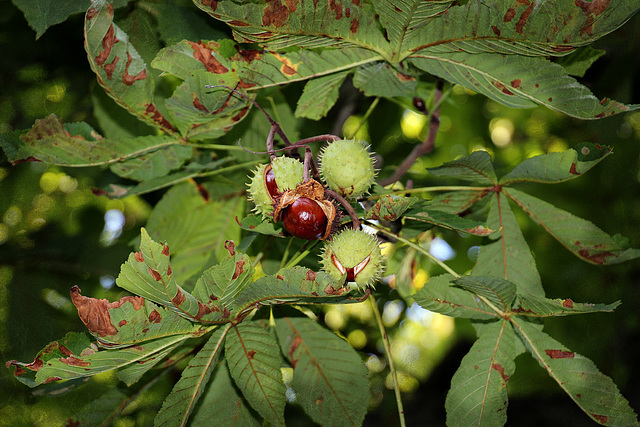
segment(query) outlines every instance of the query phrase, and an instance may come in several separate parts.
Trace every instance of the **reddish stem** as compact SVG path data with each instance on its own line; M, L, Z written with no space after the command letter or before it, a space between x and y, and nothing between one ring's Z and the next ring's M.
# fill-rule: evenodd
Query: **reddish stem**
M361 224L357 215L354 209L350 203L346 199L336 192L326 187L325 193L339 202L343 206L350 216L352 221L352 229L356 230L360 229Z

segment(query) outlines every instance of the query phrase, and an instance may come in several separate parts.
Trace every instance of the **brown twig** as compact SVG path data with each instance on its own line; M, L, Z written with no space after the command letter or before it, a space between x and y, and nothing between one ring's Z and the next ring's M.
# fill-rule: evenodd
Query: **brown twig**
M429 129L428 134L423 143L415 147L409 155L404 160L390 177L377 181L382 186L387 186L397 181L404 176L417 159L433 150L436 137L440 123L439 116L440 109L438 104L442 95L443 85L443 80L438 80L436 84L434 99L434 105L437 106L433 111L429 125Z
M325 193L339 202L345 209L349 214L352 220L352 229L356 230L360 229L361 224L357 215L354 209L350 203L346 199L336 192L328 188L325 188Z

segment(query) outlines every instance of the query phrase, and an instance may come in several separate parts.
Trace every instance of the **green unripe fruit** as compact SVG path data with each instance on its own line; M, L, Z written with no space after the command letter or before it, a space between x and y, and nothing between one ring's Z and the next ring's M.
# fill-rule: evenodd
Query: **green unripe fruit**
M323 179L329 188L346 197L357 197L368 191L374 181L376 175L371 154L367 151L368 145L366 142L357 140L339 140L331 143L324 148L322 152L320 171Z
M355 283L357 288L364 288L373 284L379 279L384 269L384 262L378 242L376 237L360 230L346 229L338 234L329 242L325 246L321 261L323 268L334 280L338 280L346 273L346 281Z
M293 189L303 180L303 164L298 160L283 156L273 159L270 165L259 165L254 174L249 185L250 200L254 202L256 206L255 210L262 214L263 218L269 216L273 211L273 202L278 195L285 191Z

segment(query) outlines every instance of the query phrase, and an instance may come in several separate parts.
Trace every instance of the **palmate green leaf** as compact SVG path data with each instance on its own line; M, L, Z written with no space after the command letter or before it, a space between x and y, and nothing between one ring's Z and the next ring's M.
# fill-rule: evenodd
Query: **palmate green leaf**
M225 240L239 241L241 230L235 220L235 216L243 216L246 200L241 192L245 189L238 184L235 189L232 185L209 182L198 185L194 180L189 180L168 190L155 207L147 222L147 230L156 240L165 241L171 248L173 254L172 261L173 274L180 283L195 282L202 272L216 261L226 258Z
M367 377L368 372L359 355L346 341L320 326L314 321L304 316L300 317L295 315L276 315L276 328L281 351L287 358L293 368L293 380L291 386L296 396L295 401L300 404L313 421L321 425L339 426L344 425L360 426L367 411L370 393Z
M563 299L551 299L543 298L531 295L519 295L517 299L517 304L511 311L521 316L543 317L562 316L573 314L577 314L601 312L611 312L620 305L620 300L611 304L600 304L578 303L569 298Z
M154 421L154 426L185 426L209 380L222 351L225 337L230 327L230 323L227 327L216 329L200 351L194 356L184 370L180 379L174 386L171 392L164 401L162 407Z
M575 216L546 202L515 189L511 188L502 191L549 233L570 251L583 260L593 264L613 264L640 257L640 250L629 247L628 240L618 235L612 237L590 222Z
M213 377L205 390L191 419L191 425L200 426L214 424L222 426L245 427L259 427L263 424L257 420L247 403L239 393L231 378L227 367L225 363L221 362L215 370Z
M508 396L507 391L507 383L515 371L515 335L511 324L503 319L485 325L482 333L462 361L460 366L452 378L451 385L445 403L448 426L500 426L505 424L507 417Z
M0 145L4 150L9 160L13 163L26 160L37 160L62 166L79 167L94 166L112 164L170 147L183 148L175 138L159 135L124 138L115 140L105 140L90 126L83 122L63 124L57 116L52 114L43 119L37 119L31 129L23 133L3 134L0 138Z
M254 273L254 269L251 260L247 255L235 250L235 246L232 242L228 242L227 247L229 253L228 257L204 272L196 283L193 294L198 298L205 301L211 299L215 301L228 309L231 309L238 294L250 284Z
M99 350L97 346L91 342L88 334L70 332L65 337L46 346L31 363L12 361L7 362L7 366L16 366L14 374L18 380L31 387L50 382L91 376L114 369L122 368L128 365L142 361L159 354L168 348L173 348L178 344L188 339L189 335L172 336L151 341L142 344L119 349Z
M105 0L95 0L87 11L85 18L85 47L91 68L97 76L98 82L111 97L121 106L139 118L169 133L173 133L177 130L164 116L155 104L153 100L154 83L153 78L144 61L130 42L127 34L118 27L113 21L113 5Z
M177 169L193 156L193 147L181 145L172 145L147 154L144 154L128 160L111 165L110 170L117 175L126 178L138 181L145 181L153 178L166 176L172 171Z
M295 113L296 117L305 117L310 119L317 120L325 116L338 99L340 87L348 75L350 71L342 71L313 79L307 82L297 103L297 107Z
M423 57L415 57L410 61L420 69L483 94L505 105L515 108L531 107L533 102L561 112L570 116L582 119L596 119L622 112L638 109L639 105L625 105L609 99L598 100L589 90L567 75L565 70L560 66L542 58L495 54L491 53L472 54L463 52L441 53L434 56L419 54Z
M379 28L375 15L375 11L370 3L347 0L341 3L315 2L308 0L283 4L279 1L270 3L239 3L228 1L211 2L204 0L194 0L195 5L216 19L225 22L233 28L236 40L243 42L257 42L272 49L279 49L295 46L309 48L332 46L343 47L353 45L366 47L372 49L388 50L388 44Z
M504 194L501 192L491 196L489 214L487 220L487 227L500 232L488 237L497 241L481 246L479 256L472 271L472 276L490 276L499 277L515 283L519 294L530 294L544 297L544 291L538 271L531 251L525 240L512 208Z
M504 185L519 182L557 183L567 181L578 177L592 168L609 155L612 151L611 147L603 146L590 143L581 143L574 148L563 152L550 153L532 157L524 160L515 167L511 172L500 178L500 184Z
M101 345L110 348L128 346L155 339L176 335L197 334L199 327L175 313L138 296L126 296L115 302L109 302L105 299L98 299L82 296L78 287L71 287L71 300L76 307L80 318L88 329L96 338Z
M286 389L283 382L281 370L282 359L276 338L267 330L256 322L246 321L230 328L225 343L225 357L231 376L247 401L264 419L275 425L284 425L284 407L286 402L285 393Z
M501 316L480 299L476 297L471 293L458 287L451 283L454 279L453 275L445 274L439 276L433 277L416 293L411 296L417 304L426 309L449 316L476 319L494 319Z
M272 305L284 303L309 304L327 304L354 303L363 301L368 295L353 294L350 289L335 281L326 273L322 271L316 272L299 266L280 270L277 274L261 277L247 286L237 297L234 302L234 312L240 313L257 305Z
M126 263L122 265L120 273L115 282L118 286L144 298L153 301L166 307L179 315L191 320L208 323L215 322L222 322L229 316L216 301L209 300L205 303L198 300L191 294L178 285L172 271L170 263L168 245L157 243L151 239L144 227L141 231L140 251L130 255Z
M629 426L638 424L638 419L628 402L621 394L611 378L601 373L591 360L568 349L563 345L535 327L523 319L515 318L512 322L521 339L538 362L578 406L594 421L602 425L615 426Z
M463 276L451 281L453 283L470 292L484 298L488 301L496 306L500 310L505 311L510 308L516 296L516 285L506 280L495 277L487 276Z
M438 167L427 169L430 174L442 178L453 178L476 183L482 185L497 185L498 181L491 160L491 156L485 151L476 151L471 154L446 163Z

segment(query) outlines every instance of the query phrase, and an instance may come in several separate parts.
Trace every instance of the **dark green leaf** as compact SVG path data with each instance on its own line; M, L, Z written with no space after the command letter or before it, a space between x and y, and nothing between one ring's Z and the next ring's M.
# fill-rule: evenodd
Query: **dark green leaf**
M178 425L182 426L186 425L190 415L208 382L222 351L225 337L229 327L217 329L211 336L201 350L197 353L184 370L181 377L163 403L162 407L154 421L154 426Z
M505 424L507 417L508 396L507 391L507 383L515 371L515 335L512 327L505 319L485 325L481 334L468 353L462 360L461 364L451 380L451 387L446 399L445 406L447 413L447 425L454 426L500 426Z
M122 177L138 181L143 181L158 177L162 177L167 175L172 171L182 166L184 162L191 158L193 151L193 147L180 145L173 145L147 154L136 157L116 164L112 164L110 168L112 172Z
M590 46L586 46L578 49L570 55L561 57L556 62L561 65L562 65L568 74L577 77L584 77L586 72L596 60L606 53L606 50L595 49Z
M306 317L276 316L276 325L280 347L293 368L293 381L291 386L295 394L295 400L315 422L321 425L339 426L344 425L361 426L367 411L370 391L367 376L367 370L360 357L346 341L320 326L314 321Z
M275 425L284 425L285 388L280 368L282 363L282 359L276 338L265 328L253 322L246 321L231 328L225 342L225 357L231 376L245 398L255 410L269 422Z
M362 91L367 96L383 96L387 97L400 96L414 96L418 81L413 77L399 72L395 70L387 63L381 61L362 65L356 68L353 78L353 82L354 86Z
M514 326L530 352L539 363L577 405L592 419L599 424L615 426L629 426L638 424L638 417L630 407L628 402L620 393L617 387L609 377L601 373L591 360L568 349L563 345L546 334L532 326L529 322L516 318Z
M490 210L486 226L500 232L489 237L497 241L481 246L479 255L471 275L478 276L490 276L499 277L510 281L517 286L518 293L543 296L544 292L536 265L530 249L525 240L519 225L506 197L501 192L491 196Z
M221 362L216 369L212 379L207 387L193 416L191 424L195 426L201 426L213 424L224 426L261 427L262 423L257 420L247 403L238 392L229 374L228 368L224 362Z
M629 248L628 240L618 235L612 237L590 222L573 215L548 203L515 189L504 190L507 196L513 200L533 219L570 251L583 260L595 264L614 264L640 257L640 250Z
M513 309L513 312L519 315L538 317L563 316L565 315L600 312L611 312L620 305L620 300L611 304L599 304L579 303L575 302L569 298L565 299L551 299L543 298L531 295L519 295L517 307Z
M349 71L342 71L313 79L306 83L301 96L298 101L295 113L296 117L305 117L310 119L317 120L325 116L337 101L340 87L349 73Z
M237 220L238 225L244 230L272 236L285 237L281 225L275 223L269 219L265 219L260 215L250 214L241 220Z
M530 182L553 183L563 182L576 178L591 169L612 152L612 148L589 143L583 143L572 149L562 152L557 152L540 155L526 159L519 164L509 173L500 179L500 183L504 185L519 182Z

